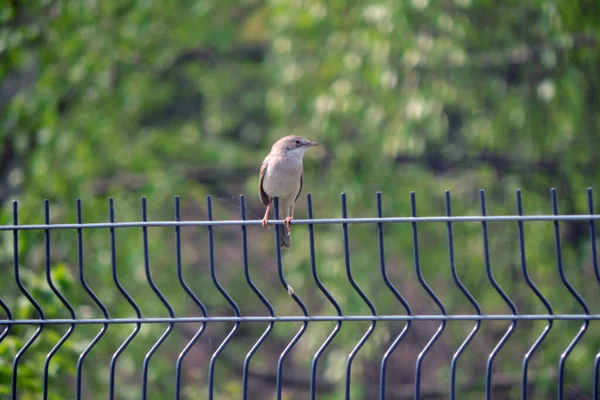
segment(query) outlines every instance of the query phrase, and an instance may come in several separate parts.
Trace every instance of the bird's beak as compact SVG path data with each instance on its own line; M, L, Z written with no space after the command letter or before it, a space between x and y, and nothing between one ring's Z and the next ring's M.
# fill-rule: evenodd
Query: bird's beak
M319 143L312 141L308 141L306 145L308 147L320 146L319 145Z

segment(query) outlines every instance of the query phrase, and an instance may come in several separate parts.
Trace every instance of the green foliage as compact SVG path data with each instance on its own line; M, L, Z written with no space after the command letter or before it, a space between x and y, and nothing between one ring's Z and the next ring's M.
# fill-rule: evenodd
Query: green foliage
M347 192L349 216L375 216L375 191L382 190L384 216L410 216L409 190L417 193L417 215L445 215L444 189L452 191L452 215L479 215L479 189L485 189L489 215L515 214L515 189L522 188L525 214L551 214L549 187L557 187L561 213L587 213L585 189L598 181L599 78L599 8L565 1L431 1L425 0L365 2L307 0L134 2L5 1L0 2L0 222L12 224L12 199L19 200L19 224L43 223L43 198L51 201L51 223L76 222L75 198L81 198L83 222L108 221L108 197L114 197L116 221L140 220L140 196L147 196L149 220L173 219L173 195L181 195L183 220L206 219L205 195L213 193L214 219L238 219L238 193L247 193L248 218L255 219L264 212L256 194L258 168L272 141L286 134L300 134L323 144L305 157L304 191L313 193L315 218L340 216L339 192ZM47 282L47 265L55 288L67 298L78 318L103 318L102 311L80 284L83 278L113 318L135 317L136 312L114 283L112 257L116 277L147 317L168 316L168 310L148 285L141 229L117 229L114 250L107 230L83 231L81 260L76 230L50 231L50 260L46 260L45 232L19 232L19 272L25 288L42 307L46 318L70 318L69 312ZM547 312L523 280L517 224L488 223L492 272L522 314ZM557 271L552 222L525 224L526 264L534 282L559 313L582 313L582 309L562 283ZM510 313L510 309L490 284L485 269L480 223L453 224L456 273L486 313ZM472 314L474 309L452 280L445 224L421 224L418 228L422 274L452 314ZM351 273L382 315L406 312L381 279L376 226L349 226ZM411 225L384 225L387 272L416 313L440 314L438 308L417 283ZM315 226L316 258L319 275L347 315L369 313L368 307L348 283L340 226ZM175 229L148 229L149 270L154 281L178 316L202 315L176 279ZM239 228L215 228L215 266L218 278L247 316L267 313L244 279ZM212 315L231 315L230 307L210 280L207 229L182 228L182 274ZM280 315L301 313L277 280L272 231L249 227L249 265L253 279ZM565 274L595 313L598 284L594 279L587 223L560 223ZM295 227L293 248L283 255L285 276L313 315L336 312L312 281L307 228ZM555 396L557 360L581 327L580 321L558 322L532 359L530 374L535 397ZM405 324L379 323L353 364L352 397L375 398L381 357ZM77 358L101 330L101 325L78 325L48 364L51 397L73 398ZM108 396L110 358L136 327L131 324L111 325L83 362L83 392L85 398ZM141 398L141 368L145 355L168 326L147 323L116 361L115 381L119 399ZM174 394L175 360L200 325L180 323L150 359L149 398L168 398ZM266 327L243 325L216 364L216 399L240 398L242 359ZM320 396L335 398L342 389L347 355L370 325L345 323L319 364ZM212 323L183 362L183 397L205 399L209 358L233 326ZM486 323L459 360L458 382L474 388L466 398L481 398L485 360L508 327L508 322ZM49 324L19 362L19 391L22 398L40 398L45 357L70 327ZM438 327L435 323L412 323L411 332L391 357L388 384L401 391L413 384L415 357ZM434 388L447 388L450 359L474 325L452 322L426 359L423 382ZM271 391L277 357L301 325L280 323L252 360L254 396ZM593 325L566 361L569 390L590 395L593 360L600 344L597 327ZM495 362L495 373L510 379L547 323L521 321ZM36 319L40 315L14 284L12 231L2 234L0 264L4 269L0 292L16 318ZM336 324L311 324L283 368L300 380L307 378L313 355ZM0 345L0 395L8 395L14 357L38 326L14 326ZM306 202L301 195L295 217L306 217ZM288 389L287 398L306 398L306 391Z

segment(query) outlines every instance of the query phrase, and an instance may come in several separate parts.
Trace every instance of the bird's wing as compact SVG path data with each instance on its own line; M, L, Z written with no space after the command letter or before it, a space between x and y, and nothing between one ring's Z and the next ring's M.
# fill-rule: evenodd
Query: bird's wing
M302 190L303 180L303 169L302 172L300 176L300 186L297 194L294 200L294 202L296 202Z
M269 197L266 193L263 188L263 184L264 176L265 176L268 164L266 159L265 159L262 164L260 169L259 180L259 194L262 201L265 206L268 206L270 202L270 198Z

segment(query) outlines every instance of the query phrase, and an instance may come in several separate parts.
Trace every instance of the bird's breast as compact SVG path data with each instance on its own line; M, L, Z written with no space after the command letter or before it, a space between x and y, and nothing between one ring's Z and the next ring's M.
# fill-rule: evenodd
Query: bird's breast
M263 189L269 197L278 197L281 199L295 198L300 188L300 181L303 169L302 164L302 160L289 157L271 157L268 164L263 181Z

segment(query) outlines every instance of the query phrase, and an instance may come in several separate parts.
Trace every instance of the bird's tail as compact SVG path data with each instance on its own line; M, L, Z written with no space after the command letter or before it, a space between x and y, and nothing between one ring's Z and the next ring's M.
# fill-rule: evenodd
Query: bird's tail
M280 239L280 247L285 247L290 248L291 246L291 234L287 227L286 226L282 224L283 225L279 225Z

